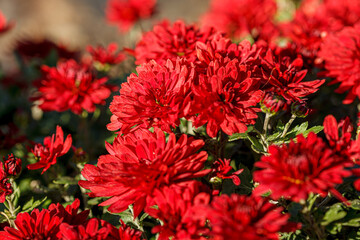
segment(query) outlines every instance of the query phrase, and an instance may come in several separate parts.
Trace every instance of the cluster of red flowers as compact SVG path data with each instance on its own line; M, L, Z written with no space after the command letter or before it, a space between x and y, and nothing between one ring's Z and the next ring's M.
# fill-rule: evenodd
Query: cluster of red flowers
M227 33L229 37L239 38L243 38L249 35L256 39L263 39L270 40L276 36L276 29L274 23L274 17L277 10L277 6L275 0L212 0L210 9L203 17L202 21L204 26L210 26L214 27L218 30Z
M256 194L261 194L270 190L272 198L277 199L284 197L296 202L307 199L310 193L314 193L319 194L324 197L330 192L343 201L347 201L335 188L335 186L342 183L344 178L352 175L351 168L359 157L360 147L360 140L351 140L351 136L352 128L349 123L349 119L344 120L338 125L335 118L331 115L325 117L324 126L324 131L329 143L327 144L315 134L311 132L306 139L301 135L297 136L296 142L292 140L289 145L285 145L279 146L273 145L269 147L269 156L263 156L260 161L255 164L260 170L254 172L254 180L261 184L255 190ZM338 129L341 128L343 134L339 138Z
M53 240L57 239L70 240L87 240L91 239L104 240L141 240L141 232L135 231L124 225L118 229L107 222L96 218L87 219L90 210L86 210L79 213L78 212L80 205L79 199L76 199L73 203L65 208L59 204L51 204L48 209L39 210L35 209L30 213L19 213L16 218L15 222L15 227L5 227L4 231L0 231L0 240L43 239Z
M360 11L360 4L356 1L347 0L343 1L329 0L319 1L321 0L305 0L296 12L294 19L290 22L285 24L282 26L284 34L289 37L295 42L302 54L312 59L316 58L319 49L323 38L330 34L340 30L345 26L352 26L357 23L360 19L359 15Z
M196 61L196 51L195 46L197 42L201 42L205 43L211 40L216 33L216 31L212 28L202 28L200 29L194 25L186 25L183 21L179 20L172 25L167 21L162 22L154 26L152 31L147 32L143 34L134 51L136 60L135 64L142 64L154 59L159 64L166 62L167 59L176 60L178 56L184 58L190 62Z
M287 57L282 57L281 54L275 56L271 49L265 50L245 41L238 44L232 43L230 39L225 38L220 34L206 34L208 39L192 34L192 42L198 38L197 44L178 44L180 39L188 40L188 31L180 31L170 42L178 45L168 45L163 44L165 38L154 38L151 44L157 44L163 48L152 49L156 55L156 63L154 60L144 64L137 68L138 75L134 74L130 75L127 83L122 84L120 95L115 97L110 107L113 115L107 129L115 131L120 129L119 133L125 133L140 128L160 127L164 131L170 132L180 123L179 119L183 117L194 122L195 128L207 124L207 132L210 137L216 137L220 129L228 135L246 131L248 125L254 124L257 117L255 106L259 103L265 92L273 92L290 102L303 101L306 96L317 91L325 80L318 80L303 82L307 71L302 69L303 62L300 56L292 61ZM136 46L135 54L138 49L151 55L150 48L143 49L144 44ZM153 32L149 32L145 36L156 36L160 28L155 28ZM186 53L181 59L173 60L179 51ZM142 62L146 59L139 57L138 61ZM194 52L198 53L195 58ZM181 23L182 28L186 29Z
M139 223L148 216L152 222L151 233L161 240L176 239L213 240L238 239L279 239L279 232L292 232L301 228L302 224L291 222L290 201L303 208L301 214L312 214L305 204L311 194L323 197L331 194L344 203L351 204L337 187L349 176L360 176L360 138L352 139L353 128L348 117L338 123L334 116L328 114L323 123L326 140L307 130L307 123L289 129L296 117L305 117L310 112L307 103L309 95L316 93L325 81L316 77L321 76L332 78L332 83L340 83L339 93L349 92L343 103L351 104L360 94L360 4L355 1L315 0L303 0L292 21L280 24L275 20L278 8L275 0L212 0L210 10L202 18L202 28L179 20L172 24L165 20L156 24L152 30L144 33L133 49L124 50L135 56L136 71L129 75L108 107L112 114L107 130L117 132L112 143L105 142L107 154L100 156L96 164L81 165L90 158L83 148L75 148L70 134L65 138L62 128L57 126L56 133L46 137L42 144L37 143L31 150L36 162L26 166L28 170L42 169L43 174L72 148L74 153L78 181L85 202L88 197L96 197L110 213L118 214L129 209L139 230L130 229L121 219L119 229L104 220L96 218L87 219L90 209L79 213L80 203L78 199L65 208L59 204L51 204L48 209L35 209L29 214L25 210L8 220L11 225L0 231L0 239L105 239L140 240L146 232ZM42 76L35 84L38 94L32 98L42 111L72 112L77 115L87 116L86 112L95 112L97 105L105 105L107 99L117 88L107 84L110 80L109 67L124 62L125 56L113 42L107 46L87 47L88 59L63 58L55 67L41 66ZM109 0L106 13L109 21L118 25L121 31L127 31L138 21L154 15L156 0ZM0 203L10 199L7 195L13 194L13 180L21 172L21 160L10 154L0 165ZM237 145L240 139L249 140L253 150L263 156L254 157L250 165L230 160L235 153L227 153L228 148ZM11 27L0 13L0 34ZM248 196L238 194L244 182L249 183ZM309 231L312 220L298 218ZM285 37L287 42L281 47L274 43ZM23 55L35 56L25 45ZM354 182L355 189L360 190L360 179ZM262 129L257 129L259 120L264 120ZM41 42L39 46L54 46L48 42ZM285 124L279 121L287 118L291 114L290 120ZM249 180L238 175L248 173ZM320 74L311 71L318 67ZM225 190L227 183L232 189Z
M124 136L118 136L114 141L113 145L107 144L107 149L109 154L100 157L97 166L86 164L82 174L88 181L80 181L78 185L91 190L91 196L104 197L112 197L100 205L111 205L108 211L115 212L121 212L127 209L130 204L134 204L134 213L136 217L143 210L146 205L146 201L153 193L154 189L160 189L165 186L182 185L195 178L204 176L211 170L202 170L208 154L204 151L196 153L205 143L201 140L196 140L183 134L178 141L173 133L170 134L167 142L164 134L160 129L156 128L154 133L147 130L139 130Z

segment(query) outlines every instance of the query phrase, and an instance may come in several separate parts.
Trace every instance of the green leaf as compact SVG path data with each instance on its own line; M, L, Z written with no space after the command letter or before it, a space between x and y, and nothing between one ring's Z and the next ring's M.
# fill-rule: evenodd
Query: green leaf
M296 126L287 132L287 133L285 137L285 138L290 139L292 139L296 137L296 136L305 132L308 126L308 122L305 122L301 124Z
M322 131L324 127L322 126L314 126L307 130L303 133L304 137L308 137L307 136L310 132L314 132L316 134Z
M344 211L342 203L339 203L332 205L328 211L325 214L321 223L322 226L326 226L333 222L337 221L343 218L347 215L346 211Z
M113 213L113 214L120 216L121 221L122 219L125 224L132 223L133 223L133 215L131 211L129 210L131 209L128 209L120 213Z
M30 209L33 204L34 200L34 199L32 196L31 199L23 205L22 210L23 211Z
M4 215L0 214L0 223L6 222L7 220L7 219Z
M102 198L96 197L95 198L89 199L88 202L89 205L98 205L102 200Z
M360 210L360 200L359 199L355 199L349 202L351 203L350 207L355 210Z
M231 141L235 141L241 139L246 139L248 137L248 133L252 131L253 130L253 126L248 126L247 131L243 133L236 133L230 136L228 141L231 142Z
M57 179L52 182L56 184L67 185L67 184L70 185L77 185L78 183L79 182L75 179L71 177L66 176L62 176Z
M307 121L303 123L302 124L297 126L294 128L296 131L297 135L302 133L306 131L308 127L308 123Z
M24 204L22 208L22 212L29 212L33 210L35 208L41 205L47 198L46 195L43 199L39 200L36 200L34 203L34 198L32 197L28 202Z
M150 214L144 213L143 213L139 220L141 221L139 222L141 222L146 219L149 215Z
M308 208L311 209L312 209L313 206L319 196L318 194L311 193L308 198L307 200L308 202Z
M344 226L356 227L360 227L360 217L352 219L351 220L342 224Z
M277 123L276 130L278 132L283 132L285 126L281 120L280 119Z
M47 196L44 197L44 198L40 200L36 200L33 204L32 207L33 209L41 205L47 198Z
M264 153L264 149L262 145L259 140L255 137L252 136L248 136L248 138L252 144L251 147L256 153Z
M280 137L282 133L283 132L275 132L277 133L273 133L273 134L268 136L267 139L268 142L271 142L279 138L280 138Z
M280 239L285 240L303 240L305 239L304 236L301 235L301 231L299 230L294 231L296 232L285 233L281 233L280 235Z

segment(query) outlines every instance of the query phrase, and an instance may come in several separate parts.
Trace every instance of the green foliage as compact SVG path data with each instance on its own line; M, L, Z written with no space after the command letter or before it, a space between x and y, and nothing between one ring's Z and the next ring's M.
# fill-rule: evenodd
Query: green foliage
M46 195L43 199L37 200L35 202L33 197L27 202L23 205L21 213L22 212L31 212L33 209L38 207L47 200L47 199Z

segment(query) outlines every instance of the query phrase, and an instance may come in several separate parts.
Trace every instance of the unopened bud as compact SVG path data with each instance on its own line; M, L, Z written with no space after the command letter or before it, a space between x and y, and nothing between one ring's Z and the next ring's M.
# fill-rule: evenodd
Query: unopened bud
M13 154L9 154L7 158L4 157L3 162L4 160L4 170L7 176L14 176L14 177L20 174L22 165L22 162L20 158L16 158Z
M304 118L309 114L310 110L307 106L305 102L294 102L291 107L291 113L297 117Z
M217 186L215 187L221 186L222 182L222 179L219 177L215 176L209 179L211 180L209 181L213 186Z
M265 113L272 115L270 116L276 115L279 111L283 110L285 106L285 102L283 98L282 97L277 95L272 92L267 92L262 100L260 104L261 108L261 110Z
M88 162L89 157L88 156L88 155L81 147L77 148L73 146L72 147L74 153L74 157L73 158L76 163L84 163Z

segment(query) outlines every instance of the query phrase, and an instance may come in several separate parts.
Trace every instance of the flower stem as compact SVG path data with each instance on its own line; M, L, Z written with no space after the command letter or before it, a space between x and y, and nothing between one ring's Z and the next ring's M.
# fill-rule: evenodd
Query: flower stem
M285 136L291 125L296 118L296 115L292 114L292 115L290 119L286 124L282 133L280 137L281 138L285 137Z
M14 221L16 218L17 213L16 206L14 206L14 202L17 200L14 201L14 199L18 196L14 196L19 193L18 192L17 186L14 180L15 179L10 178L9 180L11 185L13 188L13 193L10 195L6 196L6 204L5 205L10 215L10 216L5 213L1 213L5 216L6 214L6 217L11 227L15 228L15 224Z
M11 217L7 219L9 219L9 223L11 227L15 228L14 218L15 219L16 219L16 215L15 206L14 208L13 204L11 200L8 199L10 198L6 198L6 200L8 204L8 209L11 216Z
M267 140L266 139L264 135L265 134L263 134L258 130L255 128L252 130L257 133L260 137L260 139L262 143L264 151L267 152L268 146Z
M265 139L266 139L268 127L269 127L268 124L269 126L269 121L271 117L271 115L267 113L266 112L263 128L263 135Z
M84 204L84 208L87 209L88 207L88 196L86 192L86 189L84 188L79 185L79 186L81 193ZM86 180L81 173L82 170L84 166L81 164L79 163L76 165L77 167L80 180Z
M304 220L307 222L307 226L308 234L313 236L312 240L313 239L324 240L326 239L324 230L314 218L314 217L311 213L311 209L308 208L308 206L305 206L302 211Z

